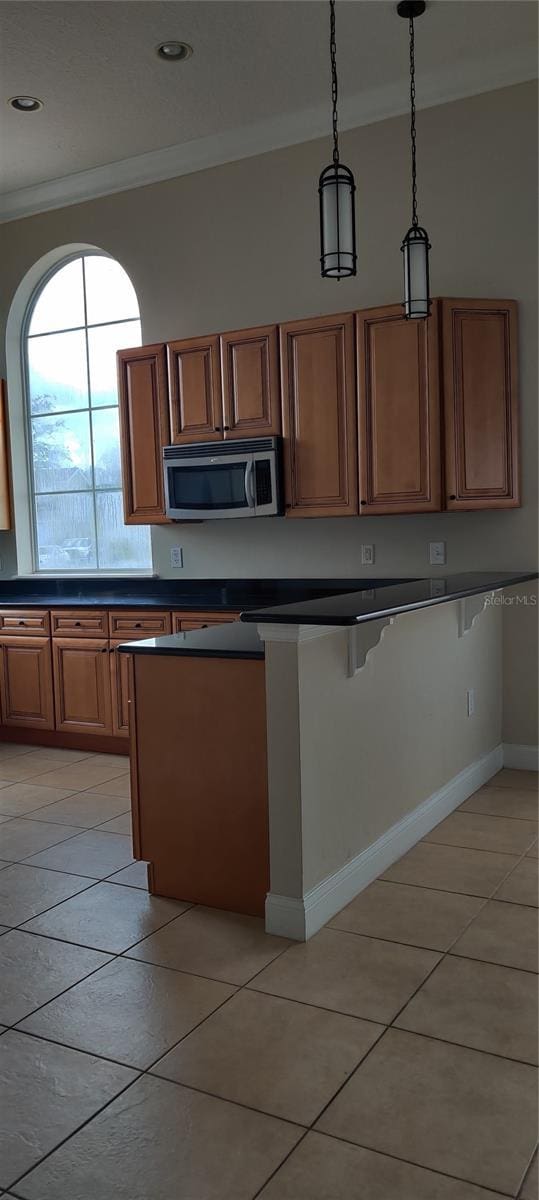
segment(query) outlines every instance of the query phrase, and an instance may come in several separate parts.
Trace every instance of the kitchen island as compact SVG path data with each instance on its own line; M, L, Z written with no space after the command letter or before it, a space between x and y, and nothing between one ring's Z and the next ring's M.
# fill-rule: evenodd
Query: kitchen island
M503 589L518 589L538 575L532 571L517 573L492 572L393 583L367 580L359 591L244 612L240 624L126 644L120 650L131 657L133 719L131 723L135 855L149 861L150 889L161 894L265 916L268 931L304 940L495 773L503 763L501 722L502 606L496 601Z

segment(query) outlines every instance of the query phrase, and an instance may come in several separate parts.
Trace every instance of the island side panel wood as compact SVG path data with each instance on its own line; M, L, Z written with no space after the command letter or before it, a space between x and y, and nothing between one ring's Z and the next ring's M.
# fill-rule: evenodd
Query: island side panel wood
M262 917L269 884L268 815L264 662L255 660L213 659L134 654L133 659L133 686L131 694L132 757L136 757L136 853L150 864L151 889L154 893Z

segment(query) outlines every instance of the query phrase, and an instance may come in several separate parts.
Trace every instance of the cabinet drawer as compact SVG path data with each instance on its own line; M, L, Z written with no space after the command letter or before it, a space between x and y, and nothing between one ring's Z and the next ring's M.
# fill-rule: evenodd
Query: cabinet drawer
M214 611L210 613L198 612L176 612L172 614L173 628L173 632L184 632L235 621L239 618L239 613L227 611L221 614Z
M0 610L0 634L19 635L48 635L50 628L48 611L35 609L27 610L13 610Z
M97 637L101 636L108 637L108 624L106 611L100 610L92 610L56 611L52 610L51 616L53 636L82 637Z
M150 637L171 633L171 614L167 611L146 611L139 611L109 612L109 634L112 639L128 639L144 636Z

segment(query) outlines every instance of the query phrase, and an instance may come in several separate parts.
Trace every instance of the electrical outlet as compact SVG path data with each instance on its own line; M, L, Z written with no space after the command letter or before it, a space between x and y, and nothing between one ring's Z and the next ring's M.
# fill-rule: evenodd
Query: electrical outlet
M430 584L430 594L432 598L442 596L446 594L446 583L444 579L431 579Z
M475 689L467 689L467 713L468 717L472 716L475 712Z
M170 552L170 564L173 569L179 569L183 568L183 550L181 546L172 546Z
M430 565L444 565L446 562L446 543L442 541L440 542L429 542L429 561Z
M373 565L375 560L375 548L373 544L363 544L361 547L361 561L362 565Z

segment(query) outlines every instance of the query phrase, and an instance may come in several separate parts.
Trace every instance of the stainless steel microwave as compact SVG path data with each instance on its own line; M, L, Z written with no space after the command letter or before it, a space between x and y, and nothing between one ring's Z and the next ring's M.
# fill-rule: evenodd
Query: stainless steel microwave
M179 520L199 520L282 515L283 509L281 474L281 438L269 437L165 447L163 451L166 516Z

